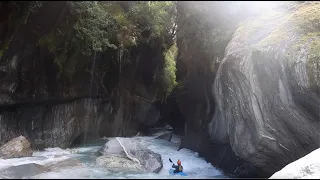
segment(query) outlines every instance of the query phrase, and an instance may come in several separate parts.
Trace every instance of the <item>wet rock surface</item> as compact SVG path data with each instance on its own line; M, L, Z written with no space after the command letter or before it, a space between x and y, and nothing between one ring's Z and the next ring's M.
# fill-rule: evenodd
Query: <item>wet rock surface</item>
M26 164L15 166L10 167L5 169L0 170L0 177L4 178L13 179L18 179L30 177L38 174L51 171L50 169L38 164L34 163L29 163L31 164Z

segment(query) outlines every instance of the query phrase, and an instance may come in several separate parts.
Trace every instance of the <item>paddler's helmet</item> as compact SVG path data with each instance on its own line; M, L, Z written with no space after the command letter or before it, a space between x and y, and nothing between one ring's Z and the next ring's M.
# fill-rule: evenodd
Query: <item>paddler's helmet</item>
M178 165L181 165L181 161L179 159L177 162Z

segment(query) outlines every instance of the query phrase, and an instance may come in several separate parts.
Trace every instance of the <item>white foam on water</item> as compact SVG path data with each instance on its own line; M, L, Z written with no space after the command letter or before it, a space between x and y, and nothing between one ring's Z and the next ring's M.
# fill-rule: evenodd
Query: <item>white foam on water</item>
M114 172L97 166L94 161L86 162L85 158L90 156L82 153L95 152L102 146L82 147L64 150L59 148L49 148L42 151L34 152L33 157L19 158L4 160L0 160L0 169L3 167L7 167L31 163L36 163L42 165L55 163L67 159L78 159L83 165L83 167L63 167L60 169L36 175L30 178L37 179L49 178L52 179L59 179L63 178L76 179L100 178L109 179L164 179L207 178L214 178L217 176L221 177L222 173L202 158L199 157L198 154L190 150L184 149L177 151L179 147L179 137L174 135L172 138L174 142L158 139L153 139L156 137L135 137L131 139L139 141L147 146L151 150L162 155L163 167L159 174L153 173L144 173L122 172ZM189 175L185 177L178 175L169 175L169 169L173 166L169 161L169 157L175 162L180 159L184 168L184 172ZM78 157L84 158L82 160Z
M43 151L35 151L33 152L33 156L49 157L57 156L68 155L72 154L70 149L64 149L66 150L59 148L47 148Z
M158 173L163 175L167 175L169 170L172 166L172 163L169 162L169 157L176 164L177 160L180 159L185 173L187 173L190 177L197 178L213 178L216 176L221 176L222 172L218 170L209 163L204 160L203 158L199 158L198 154L190 150L186 149L182 149L178 152L179 144L177 143L172 143L165 140L156 139L152 139L145 142L148 148L153 151L157 153L161 154L162 159L163 163L163 169ZM175 142L179 142L178 137L174 135L173 138Z
M72 154L70 150L71 149L64 150L60 148L48 148L43 151L34 151L32 157L13 158L11 159L0 159L0 170L6 168L13 166L16 166L25 164L34 163L38 164L43 165L50 163L58 162L70 158L69 156Z
M70 150L73 152L71 153L94 153L98 151L101 147L102 146L93 146L89 147L81 147Z

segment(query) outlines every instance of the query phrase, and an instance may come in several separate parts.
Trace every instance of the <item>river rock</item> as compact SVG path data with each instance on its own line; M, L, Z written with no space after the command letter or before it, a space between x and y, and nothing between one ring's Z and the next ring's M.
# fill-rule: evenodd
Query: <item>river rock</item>
M289 164L282 169L271 176L270 179L320 179L320 158L319 160L320 154L320 149L317 149L305 156Z
M165 133L155 138L158 139L163 139L164 140L171 141L173 133L172 132L169 132Z
M50 169L38 164L32 163L28 164L26 164L15 166L14 166L1 170L0 173L0 177L2 178L17 179L26 178L42 173L50 171Z
M135 162L124 156L120 156L114 155L115 156L109 155L107 156L102 156L98 157L96 161L98 165L109 169L123 171L124 169L127 173L128 171L132 172L142 172L146 170L139 164Z
M100 148L98 152L102 155L107 155L120 156L124 156L122 157L126 156L125 151L124 153L123 149L119 143L116 139L112 139L110 140L101 148Z
M2 146L0 148L0 158L4 159L15 158L32 156L33 151L32 151L30 142L23 136L19 136L19 137L13 139Z
M129 138L116 138L107 142L104 148L104 152L102 152L103 156L99 157L97 160L97 164L108 167L113 168L127 168L146 171L149 172L157 173L161 170L163 166L162 162L161 155L150 150L146 146L142 144L137 140Z

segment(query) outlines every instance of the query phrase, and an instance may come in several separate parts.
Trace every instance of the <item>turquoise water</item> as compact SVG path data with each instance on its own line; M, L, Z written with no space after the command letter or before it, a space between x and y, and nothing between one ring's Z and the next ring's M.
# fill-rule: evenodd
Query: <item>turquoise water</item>
M123 171L119 172L112 171L108 169L100 167L96 164L96 153L107 141L106 139L102 139L77 147L71 149L49 148L42 151L34 152L32 157L19 158L4 160L0 159L0 178L1 176L1 169L23 164L36 163L44 166L50 168L50 171L28 177L24 177L33 179L44 178L49 178L58 179L56 178L86 179L90 178L107 179L111 178L122 179L149 178L147 179L158 178L164 179L195 178L220 178L224 177L221 171L217 169L198 156L198 153L185 149L177 151L180 141L180 136L173 136L171 142L165 140L155 139L155 137L134 137L133 140L138 141L147 146L151 150L162 155L163 167L159 173L141 173L127 172ZM169 157L174 161L181 160L184 168L184 172L189 175L186 177L169 175L169 170L173 164L168 161Z

